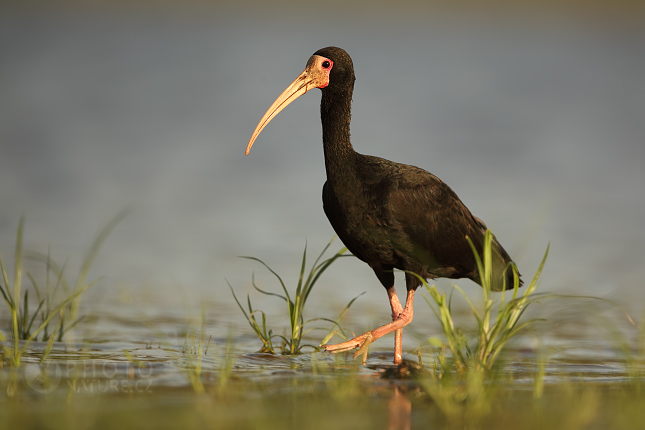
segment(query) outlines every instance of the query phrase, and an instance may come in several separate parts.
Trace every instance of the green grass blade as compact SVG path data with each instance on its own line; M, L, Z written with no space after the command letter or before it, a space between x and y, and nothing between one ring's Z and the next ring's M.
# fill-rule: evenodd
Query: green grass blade
M53 347L54 339L55 341L55 336L52 334L49 338L45 349L42 354L39 364L42 365L44 361L51 351ZM62 323L64 319L64 309L61 309L59 316L59 319L53 333L55 333L62 328Z
M3 262L2 258L0 256L0 270L1 270L5 287L3 289L1 284L0 289L3 295L5 300L10 308L14 307L13 296L12 298L11 291L9 285L8 275ZM5 290L6 287L6 292Z
M22 269L22 258L23 236L25 219L24 215L20 217L16 238L15 258L13 292L13 297L15 301L15 307L19 308L20 291L21 287Z
M28 302L29 304L28 295L29 290L25 290L23 301L23 309L20 320L22 329L21 338L22 339L26 338L28 334L27 329L29 313Z
M38 315L39 310L40 311L44 304L45 300L43 298L39 303L39 304L37 308L34 312L26 327L26 333L29 333L34 322L34 321Z
M339 316L336 320L332 320L321 318L321 319L332 323L333 325L331 329L330 329L328 333L321 342L321 344L324 344L332 338L335 333L333 326L337 326L345 340L348 340L343 329L340 324L340 322L345 315L349 310L353 303L361 296L366 293L362 291L362 293L353 298L345 307L342 311Z
M0 256L0 270L2 273L4 283L4 287L0 283L0 292L2 293L3 297L9 308L13 308L14 304L9 287L8 277L5 268L4 264Z
M259 288L255 282L255 274L252 274L252 286L259 292L266 295L270 296L274 296L279 298L285 301L285 302L289 302L288 298L279 294L263 290Z
M254 311L252 307L249 294L247 296L247 303L249 310L248 315L237 298L233 289L227 279L227 282L237 304L247 320L250 326L264 345L260 352L269 352L274 353L271 338L271 333L266 331L266 316L264 312L257 310ZM254 314L259 312L262 316L262 328L258 323Z
M302 295L302 290L304 283L304 276L306 268L307 245L305 242L305 247L303 253L301 261L301 265L296 290L295 299L296 303Z
M285 293L285 297L283 297L274 293L266 292L257 288L254 283L254 286L257 290L264 293L268 295L272 295L283 298L288 304L291 303L291 299L287 289L281 277L272 269L265 263L261 260L257 258L253 257L244 256L240 258L244 258L258 262L264 266L271 273L277 278L282 288Z
M353 257L353 255L344 255L348 248L343 248L333 256L318 266L316 268L312 273L315 274L311 280L310 285L311 285L310 290L314 287L313 286L324 272L328 269L329 266L339 258L344 257Z
M119 213L107 223L105 227L101 229L91 245L89 250L85 256L82 263L74 290L75 292L85 287L88 274L93 263L97 255L99 250L109 235L119 222L125 218L131 211L130 209L125 209ZM78 300L73 300L71 303L71 308L69 317L73 320L77 318L77 311L79 304ZM74 297L80 300L80 294Z
M60 303L54 310L45 320L25 341L23 346L19 350L19 356L21 356L29 345L51 320L57 313L74 300L81 296L85 291L93 285L93 283L89 283L91 284L87 284L67 298Z

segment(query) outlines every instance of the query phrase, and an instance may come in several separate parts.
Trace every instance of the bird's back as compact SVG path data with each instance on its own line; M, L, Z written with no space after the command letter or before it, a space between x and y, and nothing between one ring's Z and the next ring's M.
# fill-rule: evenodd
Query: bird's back
M393 162L377 157L359 155L351 172L343 172L345 178L338 187L339 178L325 184L323 198L325 211L332 225L341 239L352 253L373 267L396 268L416 273L425 278L469 278L481 285L474 255L465 237L470 237L481 256L486 227L482 221L474 217L449 186L432 174L417 167ZM492 245L494 273L494 290L501 290L504 283L501 277L504 270L512 260L497 240L493 239ZM505 282L506 288L513 288L513 272L508 268Z

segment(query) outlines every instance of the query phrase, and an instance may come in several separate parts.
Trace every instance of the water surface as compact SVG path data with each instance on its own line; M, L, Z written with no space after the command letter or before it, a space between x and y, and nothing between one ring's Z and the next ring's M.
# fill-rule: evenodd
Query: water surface
M261 268L236 256L249 254L263 259L284 276L295 281L304 244L316 254L334 234L322 212L321 191L324 179L317 92L310 93L280 115L262 134L249 157L243 157L244 148L260 116L318 48L338 44L353 56L357 76L351 137L358 151L425 167L451 185L473 213L485 220L517 261L524 276L532 276L548 243L552 247L541 288L550 291L598 295L614 299L635 312L642 311L645 252L645 148L642 28L628 11L616 6L616 17L580 16L566 10L511 11L499 15L439 7L421 8L406 3L393 10L384 5L367 13L358 6L320 25L278 5L254 4L254 14L241 7L123 8L2 8L0 128L0 253L10 266L18 217L26 213L25 249L45 252L48 245L59 262L69 261L72 274L97 230L125 206L134 209L111 235L99 255L93 274L106 277L94 288L98 300L115 301L122 292L173 307L181 297L234 307L225 278L243 295L250 290L250 273ZM336 307L365 290L361 306L379 313L367 323L390 314L384 294L370 270L359 261L346 260L331 269L311 302ZM469 291L477 290L470 281L458 281Z

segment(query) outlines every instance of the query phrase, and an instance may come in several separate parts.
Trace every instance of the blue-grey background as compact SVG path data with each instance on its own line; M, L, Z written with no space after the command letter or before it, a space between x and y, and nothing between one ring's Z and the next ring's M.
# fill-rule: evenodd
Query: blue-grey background
M249 137L266 108L302 70L311 53L330 44L345 48L353 58L357 77L353 108L352 139L357 151L423 167L448 182L474 214L482 218L516 259L525 277L531 278L549 242L552 248L542 281L542 290L606 296L640 313L645 302L645 84L642 10L623 2L519 2L330 2L241 2L236 4L199 2L99 2L90 7L71 2L53 5L0 6L0 254L8 265L11 261L18 218L26 214L25 249L51 252L60 263L69 260L71 278L98 229L127 206L134 210L112 233L99 254L92 274L105 277L96 288L102 301L126 291L145 291L147 300L176 301L178 287L185 295L234 306L225 278L242 294L247 292L253 270L270 280L260 267L238 255L261 257L289 281L295 281L305 241L313 257L334 235L324 215L320 196L324 178L318 91L312 91L285 110L263 131L248 158L243 155ZM385 294L367 265L347 258L331 268L314 296L319 304L341 304L365 290L361 302L381 312L373 320L390 317ZM470 280L457 283L475 292Z

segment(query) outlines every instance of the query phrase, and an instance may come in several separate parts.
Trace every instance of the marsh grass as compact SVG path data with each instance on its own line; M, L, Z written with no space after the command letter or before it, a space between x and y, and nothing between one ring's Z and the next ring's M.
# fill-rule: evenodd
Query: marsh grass
M333 241L333 238L324 248L316 259L309 272L306 274L307 252L306 245L303 253L298 281L293 297L289 292L281 276L260 259L253 257L242 257L250 260L258 262L277 278L284 294L266 291L258 287L255 281L255 275L251 276L254 289L265 295L277 297L285 301L289 317L290 330L287 335L275 334L272 329L267 328L266 315L263 311L253 309L249 295L247 295L248 312L244 308L236 296L232 286L228 284L230 289L237 304L255 333L261 341L263 345L260 352L275 353L276 348L273 343L273 339L277 338L282 340L282 346L278 347L284 355L296 355L302 353L302 348L308 347L314 350L318 349L318 345L302 344L303 337L312 330L318 329L316 328L305 329L305 326L315 321L323 321L333 324L331 329L320 344L324 343L336 334L347 340L347 336L340 325L341 320L354 302L360 295L351 300L336 320L321 317L305 320L304 315L305 306L310 293L322 274L328 269L331 264L339 258L350 256L343 254L348 250L344 247L331 257L323 261L321 259ZM257 314L261 315L261 324L256 317Z
M517 388L513 389L512 376L505 376L503 352L508 343L540 319L520 320L529 305L544 299L571 300L573 306L581 307L584 301L608 305L614 309L618 309L630 324L635 325L625 310L616 303L606 299L587 296L571 296L556 294L535 294L549 251L548 246L532 281L519 293L519 279L516 267L512 265L506 270L514 270L514 284L509 301L502 290L496 310L491 296L492 236L487 230L481 259L471 244L482 280L483 304L478 307L459 286L453 286L466 300L477 323L474 332L463 330L456 324L451 309L452 293L449 298L423 282L431 297L423 296L433 310L443 329L447 341L431 338L430 343L435 349L434 365L428 377L417 380L425 394L429 396L449 424L449 428L479 428L500 412L498 406L508 401L509 393L517 393ZM546 385L547 368L552 357L566 351L566 347L545 346L538 337L538 346L534 360L532 379L532 407L524 412L538 424L535 428L553 425L545 416L552 413L566 424L560 428L586 428L592 423L602 418L598 412L601 401L606 403L607 393L592 384L574 384L565 378L553 386ZM624 359L629 382L616 392L633 408L635 398L643 398L643 383L645 359L645 322L641 324L635 342L625 335L614 320L603 317L599 311L587 317L599 326L613 342L618 356ZM558 400L574 406L577 412L573 413L558 407ZM644 415L630 410L631 416ZM505 427L497 423L494 428ZM637 421L625 420L633 424Z
M446 363L445 346L452 352L452 361L458 372L465 372L470 366L478 370L490 370L505 346L510 340L536 320L531 320L520 323L520 318L531 303L539 298L533 295L539 283L539 278L548 256L548 247L532 281L523 290L523 294L519 295L519 276L516 266L512 262L506 270L513 270L514 282L511 299L507 301L505 296L508 292L502 291L497 312L493 311L494 302L491 297L493 268L492 259L492 233L487 230L485 234L483 256L480 257L472 242L467 238L475 256L483 290L483 309L479 308L458 285L453 286L466 300L477 322L477 329L474 342L467 337L463 330L456 326L451 309L452 294L448 299L445 293L439 293L435 286L429 286L425 280L420 278L428 292L432 301L424 294L425 299L432 309L440 323L447 340L445 344L439 339L430 339L432 345L442 348L437 360L443 370Z
M431 298L426 298L443 326L447 341L432 340L436 350L435 364L427 366L429 371L409 378L382 378L373 367L388 368L392 365L363 366L323 354L310 354L311 365L307 364L307 356L281 358L278 367L274 356L260 364L235 366L236 353L232 338L225 344L212 341L208 334L204 306L199 317L187 314L185 329L171 341L149 319L143 323L151 328L168 353L145 357L123 350L123 357L138 366L150 359L170 364L186 378L186 387L155 385L151 391L110 394L77 392L62 382L58 391L68 390L66 397L54 391L39 395L27 390L4 390L9 372L0 368L0 397L6 391L11 399L0 398L0 427L5 428L155 428L180 425L184 429L223 428L367 428L514 429L586 430L592 428L630 429L641 428L645 419L643 380L643 366L645 358L645 336L643 322L636 338L621 335L619 328L600 318L597 322L616 343L617 356L624 358L628 366L628 378L603 375L599 383L591 377L579 379L578 370L558 370L556 361L547 383L545 379L551 358L561 350L540 344L537 353L514 363L513 368L523 367L524 382L518 382L516 373L506 365L508 358L505 348L514 337L525 335L532 321L521 322L527 306L546 296L534 293L549 250L528 288L518 291L517 278L513 289L501 294L496 306L484 288L484 304L476 307L473 300L465 296L478 324L474 334L464 334L451 311L451 300L425 284ZM47 343L71 326L69 299L89 283L82 281L80 288L65 290L58 277L64 270L47 269L56 275L51 293L44 293L40 301L52 293L50 304L46 301L32 309L24 307L25 288L15 281L24 271L19 261L12 285L3 266L3 296L17 310L10 316L20 331L26 329L29 337L43 336L42 310L50 318ZM298 308L295 333L302 336L309 331L305 326L316 320L332 323L332 333L340 328L339 322L353 301L345 309L337 320L318 319L305 320L303 315L307 296L320 275L344 250L323 261L326 246L309 272L305 273L306 248L295 295L290 294L279 276L258 259L280 282L284 294L275 294L255 288L267 295L278 296L288 304L289 315ZM273 334L262 311L253 309L247 296L248 312L238 303L249 323L267 337L269 347L276 338L283 340L282 352L289 355L291 343L304 349L303 341ZM93 360L76 349L66 354L69 360ZM22 219L18 231L16 254L22 256ZM491 257L484 252L479 271L485 274ZM73 378L84 381L84 366L75 366ZM14 352L13 344L2 341L3 354ZM54 300L53 291L65 292L65 298ZM604 363L598 357L594 365L599 368ZM42 355L52 349L49 342ZM292 363L285 371L284 362ZM14 325L9 334L13 339Z
M211 346L212 335L208 336L206 328L206 308L202 306L199 319L199 324L196 323L197 319L186 313L185 320L185 328L182 332L183 342L181 350L178 350L176 343L171 340L151 319L143 314L138 315L141 321L155 336L159 344L159 348L167 352L171 356L176 358L170 362L182 375L190 384L194 392L202 395L205 391L203 380L204 357L208 356L208 351ZM128 350L122 350L128 361L138 366L138 361Z
M44 290L29 270L23 268L23 240L25 217L20 218L17 230L14 258L14 275L11 283L5 266L0 256L0 271L2 275L0 282L0 292L9 311L10 319L9 337L0 329L0 343L3 361L12 367L19 367L22 356L32 341L37 341L40 334L40 340L47 343L40 360L41 365L51 351L54 341L61 341L66 334L84 318L78 315L78 307L82 294L99 280L87 281L87 276L99 249L115 226L128 213L124 211L111 220L98 234L85 257L73 288L71 288L65 276L65 264L61 268L52 260L49 250L46 255L32 253L32 258L45 264L45 285ZM37 298L37 305L35 309L29 309L29 289L23 285L23 273L30 281ZM54 277L54 287L52 288L51 273Z
M185 359L185 365L183 368L183 372L187 377L195 392L199 394L204 393L205 389L201 378L202 374L203 358L207 353L212 337L209 337L207 344L206 339L206 331L205 314L202 312L202 323L199 332L192 328L187 334L184 345L182 349L182 353Z

